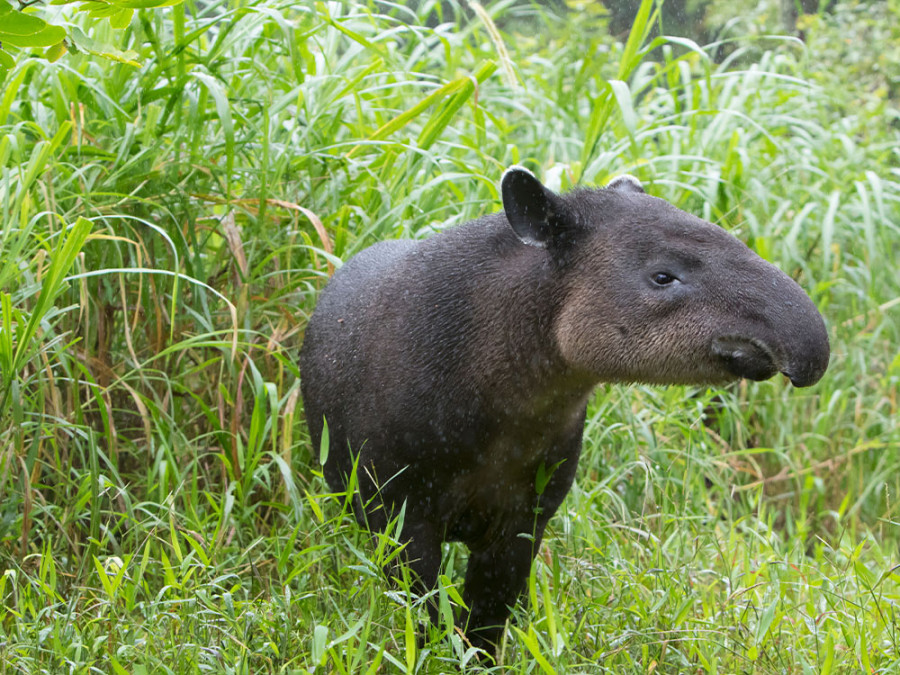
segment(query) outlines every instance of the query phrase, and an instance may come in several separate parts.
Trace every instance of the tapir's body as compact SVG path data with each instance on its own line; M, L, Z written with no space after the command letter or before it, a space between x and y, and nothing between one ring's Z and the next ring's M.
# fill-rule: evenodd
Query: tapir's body
M464 591L470 639L483 647L495 643L525 581L545 527L572 484L580 452L587 399L597 382L720 383L740 376L763 380L781 370L800 386L816 382L828 364L828 340L821 317L798 285L726 232L645 194L634 179L619 179L609 188L554 195L523 169L511 169L503 179L504 213L493 214L422 241L383 241L352 258L330 281L308 326L301 357L303 395L314 448L319 445L325 418L331 440L324 474L333 489L343 489L357 457L361 520L377 531L406 504L402 538L407 544L407 557L425 589L436 585L442 541L462 540L471 550Z

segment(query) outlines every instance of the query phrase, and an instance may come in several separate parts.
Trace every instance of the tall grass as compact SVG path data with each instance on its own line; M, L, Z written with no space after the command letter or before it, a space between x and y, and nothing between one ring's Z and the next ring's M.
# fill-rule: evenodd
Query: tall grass
M779 381L715 389L602 386L590 410L577 485L553 522L500 657L498 672L840 672L896 669L898 452L900 176L889 89L867 88L865 61L843 57L832 73L816 59L839 31L864 21L852 5L810 24L807 39L724 36L721 46L651 37L657 8L646 1L626 42L607 37L595 6L559 14L528 3L499 2L472 9L452 3L229 3L224 1L139 12L123 32L63 13L97 42L135 51L140 68L81 52L52 63L22 58L7 76L0 106L0 416L0 662L9 672L446 672L484 669L449 619L417 640L423 600L384 581L381 565L394 553L388 537L373 542L348 518L345 497L327 492L304 426L296 357L306 319L333 266L380 238L420 237L498 208L497 182L505 166L524 163L560 190L632 172L655 194L726 227L799 280L826 315L835 356L821 384L800 392ZM439 597L446 618L457 599L465 552L448 545Z

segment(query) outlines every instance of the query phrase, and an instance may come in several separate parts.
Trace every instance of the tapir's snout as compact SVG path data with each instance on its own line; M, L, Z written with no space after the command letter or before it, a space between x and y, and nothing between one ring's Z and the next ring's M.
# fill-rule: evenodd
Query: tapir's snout
M813 385L820 380L828 367L830 356L830 346L826 328L821 316L817 311L807 327L805 335L792 344L779 368L780 372L787 376L795 387L804 387Z
M779 271L775 271L779 279L765 293L754 298L752 317L736 331L713 338L711 351L729 373L735 376L758 381L767 379L779 372L787 376L795 387L805 387L817 383L828 367L830 352L828 333L823 318L809 297L795 282ZM771 266L765 265L771 271L775 270Z

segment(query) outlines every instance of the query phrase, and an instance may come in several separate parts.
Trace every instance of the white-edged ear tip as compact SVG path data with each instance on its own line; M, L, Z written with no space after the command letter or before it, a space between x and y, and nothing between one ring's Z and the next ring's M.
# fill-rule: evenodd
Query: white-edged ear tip
M536 178L534 174L530 170L523 166L519 165L512 165L505 170L501 180L505 179L507 175L520 172L525 173L534 178Z
M644 192L642 183L635 177L629 174L622 174L608 183L606 188L627 191L631 191Z

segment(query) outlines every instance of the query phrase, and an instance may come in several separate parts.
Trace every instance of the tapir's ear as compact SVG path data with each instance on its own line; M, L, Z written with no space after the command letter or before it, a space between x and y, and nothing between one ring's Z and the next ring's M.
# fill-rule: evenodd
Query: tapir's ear
M607 185L607 189L619 190L624 192L645 193L641 182L633 176L626 174L624 174L615 178Z
M501 189L503 204L506 216L512 228L521 241L529 245L545 248L554 233L553 223L561 214L560 198L556 194L547 188L528 170L519 166L513 166L506 171L501 180Z

